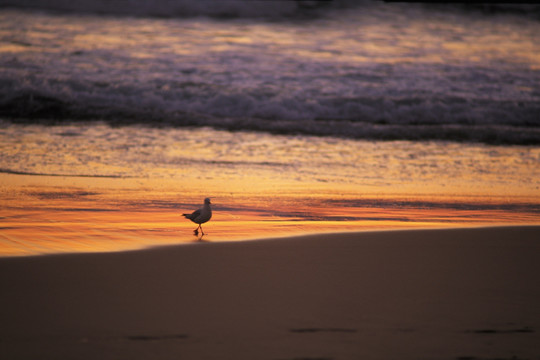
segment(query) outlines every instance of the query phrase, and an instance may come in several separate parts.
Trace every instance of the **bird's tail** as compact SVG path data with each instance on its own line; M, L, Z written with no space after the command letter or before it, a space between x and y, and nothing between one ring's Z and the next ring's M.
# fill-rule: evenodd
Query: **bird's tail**
M184 217L189 219L191 215L192 214L182 214L183 217L184 215Z

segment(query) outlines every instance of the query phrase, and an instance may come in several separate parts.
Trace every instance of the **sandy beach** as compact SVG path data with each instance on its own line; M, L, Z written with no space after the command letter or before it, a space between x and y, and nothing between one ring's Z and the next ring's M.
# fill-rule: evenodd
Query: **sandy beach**
M407 230L330 234L241 242L200 243L115 253L51 255L0 259L0 359L369 359L540 359L540 287L537 276L540 272L540 227L493 227L484 228L429 230Z

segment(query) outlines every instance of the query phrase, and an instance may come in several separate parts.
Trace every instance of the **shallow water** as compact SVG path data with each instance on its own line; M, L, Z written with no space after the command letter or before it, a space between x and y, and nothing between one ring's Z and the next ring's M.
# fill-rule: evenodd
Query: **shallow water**
M539 7L505 4L510 11L482 11L472 6L403 4L338 0L332 2L154 1L151 6L141 0L115 2L36 0L0 1L0 255L20 255L77 251L108 251L193 241L193 225L179 215L196 209L208 195L214 202L215 215L205 227L208 241L236 240L317 232L400 228L522 224L538 224L540 208L540 78Z
M326 137L272 135L263 133L219 131L208 128L194 129L163 129L132 126L113 128L92 123L60 126L4 124L0 131L0 199L2 206L0 213L0 252L4 255L81 251L112 251L163 244L192 242L194 225L179 215L199 208L204 197L211 196L215 215L204 227L207 241L237 240L318 232L406 228L522 224L537 224L540 212L540 148L527 146L496 146L447 142L375 141L348 140Z
M192 183L200 180L222 182L241 182L248 187L250 177L265 180L268 184L290 182L298 185L328 187L361 194L387 194L412 193L430 195L520 197L534 198L538 193L540 182L540 148L528 146L495 146L446 142L378 141L362 141L325 137L272 135L263 133L222 131L210 129L152 128L140 126L113 127L91 123L64 126L20 125L5 124L0 130L0 169L5 172L37 175L133 178L186 182Z

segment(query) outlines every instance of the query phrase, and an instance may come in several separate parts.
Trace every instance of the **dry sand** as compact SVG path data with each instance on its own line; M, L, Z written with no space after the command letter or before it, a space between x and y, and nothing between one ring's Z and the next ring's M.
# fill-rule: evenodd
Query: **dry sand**
M201 243L119 253L60 255L0 259L0 359L385 359L540 359L540 226L444 230L413 230L338 234L230 243Z

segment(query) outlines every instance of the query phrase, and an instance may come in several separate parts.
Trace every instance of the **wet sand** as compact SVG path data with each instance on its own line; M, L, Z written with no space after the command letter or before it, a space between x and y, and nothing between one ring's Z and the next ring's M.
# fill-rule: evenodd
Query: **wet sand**
M432 230L407 230L317 235L243 242L198 243L126 252L0 258L0 358L13 359L330 359L535 359L540 357L540 282L540 227L493 227L483 228Z

